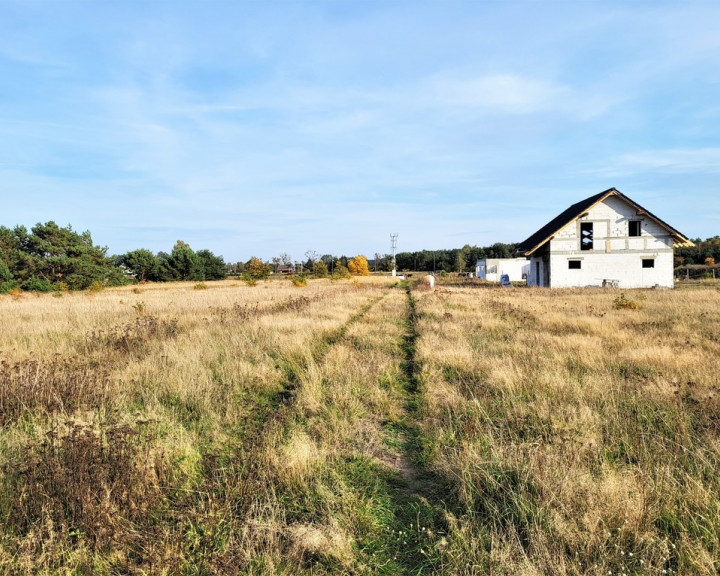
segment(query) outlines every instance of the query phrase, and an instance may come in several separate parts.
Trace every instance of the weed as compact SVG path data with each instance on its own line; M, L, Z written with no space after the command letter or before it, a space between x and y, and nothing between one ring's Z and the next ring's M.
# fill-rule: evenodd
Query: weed
M148 353L147 347L154 340L165 340L176 337L178 332L178 321L175 319L161 320L153 316L142 316L129 323L105 330L92 331L85 340L86 350L104 351L108 349L135 355Z
M613 300L613 305L615 309L630 309L634 310L639 308L639 304L635 301L626 297L624 293L620 293L622 294Z
M245 273L242 277L243 281L245 282L247 286L252 287L258 286L257 285L257 279L249 274L250 273Z
M290 279L293 285L297 287L307 287L307 276L304 272L291 277Z
M87 540L92 547L99 549L111 543L129 545L144 530L152 529L151 515L161 497L157 479L163 475L162 464L149 450L152 431L147 426L122 424L111 421L103 422L98 426L68 421L51 429L40 443L23 446L15 457L23 465L16 467L5 464L2 471L5 479L4 494L13 503L5 512L9 527L20 534L46 530L48 525L71 540Z
M12 364L4 360L0 364L0 425L5 425L21 418L41 413L47 416L62 412L71 413L81 408L98 408L104 405L109 397L111 387L108 369L102 366L90 366L75 358L58 358L48 361L29 360Z
M207 284L203 282L202 282L195 284L193 287L194 290L207 290L208 288Z

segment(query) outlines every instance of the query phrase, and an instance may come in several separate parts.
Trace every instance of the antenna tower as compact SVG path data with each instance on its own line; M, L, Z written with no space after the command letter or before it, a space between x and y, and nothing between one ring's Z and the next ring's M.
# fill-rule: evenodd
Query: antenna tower
M390 234L391 239L392 257L393 270L392 271L392 276L396 276L397 272L396 271L396 255L397 241L398 233Z

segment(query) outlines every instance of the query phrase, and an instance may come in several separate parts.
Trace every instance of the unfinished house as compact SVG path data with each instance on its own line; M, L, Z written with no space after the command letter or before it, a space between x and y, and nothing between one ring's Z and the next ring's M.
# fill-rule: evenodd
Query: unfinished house
M562 287L607 286L626 288L673 287L673 247L694 246L688 238L613 187L571 206L532 235L518 246L517 253L529 259L528 285L557 288Z
M491 259L478 260L476 264L476 278L499 283L501 275L506 274L511 282L521 282L525 280L529 272L529 261L525 258L497 258Z

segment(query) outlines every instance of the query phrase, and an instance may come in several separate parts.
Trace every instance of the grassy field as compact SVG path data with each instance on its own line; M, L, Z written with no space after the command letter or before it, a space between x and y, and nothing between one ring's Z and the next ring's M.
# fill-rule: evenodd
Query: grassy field
M302 288L277 280L250 287L237 282L136 286L98 292L0 298L0 571L11 574L714 574L720 570L720 291L715 288L663 291L501 289L472 283L440 283L434 291L383 277L337 282L317 280Z

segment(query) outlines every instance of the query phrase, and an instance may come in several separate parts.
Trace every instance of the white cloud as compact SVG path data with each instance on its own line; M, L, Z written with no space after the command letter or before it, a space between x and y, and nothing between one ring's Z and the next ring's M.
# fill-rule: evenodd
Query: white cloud
M422 101L429 105L443 107L476 108L514 114L526 114L555 108L559 100L565 100L571 91L566 87L542 80L508 73L476 77L456 78L441 75L431 78L426 84L418 89Z

